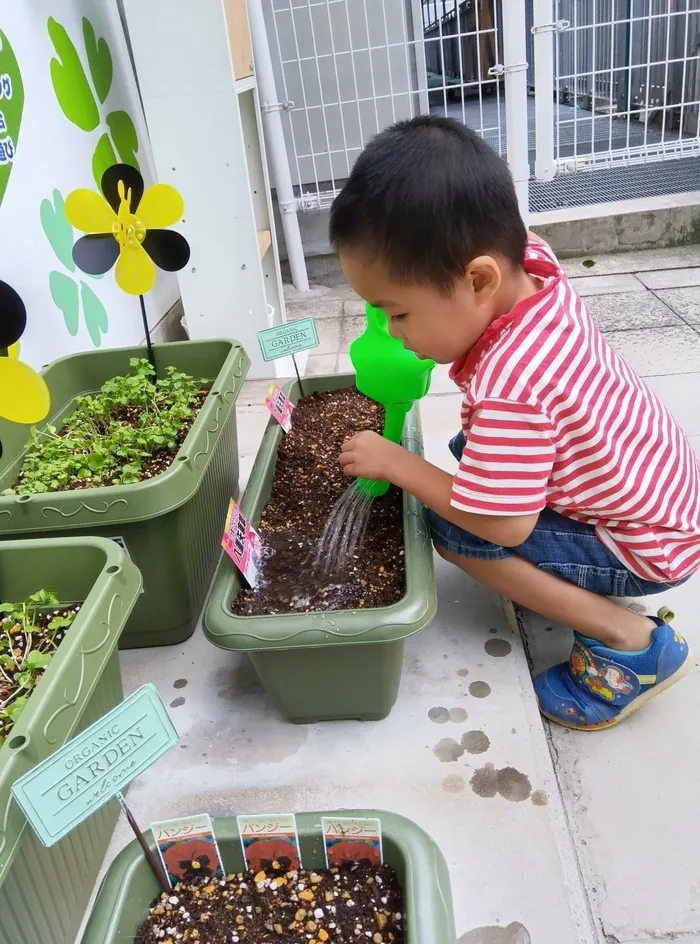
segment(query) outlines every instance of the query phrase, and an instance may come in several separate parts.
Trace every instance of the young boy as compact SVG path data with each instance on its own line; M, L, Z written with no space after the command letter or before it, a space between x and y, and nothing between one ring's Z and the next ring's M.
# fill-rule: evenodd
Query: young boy
M570 661L546 670L534 680L541 711L552 720L576 729L591 730L612 726L691 670L694 660L684 639L661 619L638 615L608 598L654 594L681 583L700 567L700 465L686 438L664 407L601 335L546 243L524 229L507 165L473 132L450 119L423 117L397 124L375 137L360 156L332 210L330 233L349 284L364 298L387 313L391 333L420 356L452 364L450 375L463 393L461 431L449 445L460 465L453 476L372 432L361 432L344 444L340 460L346 475L388 481L418 497L429 508L436 552L488 588L576 631Z

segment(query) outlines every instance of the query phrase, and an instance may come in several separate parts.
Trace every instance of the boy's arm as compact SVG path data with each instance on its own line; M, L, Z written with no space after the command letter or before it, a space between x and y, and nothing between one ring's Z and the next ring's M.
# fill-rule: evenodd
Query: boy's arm
M540 513L520 515L493 515L468 513L452 506L453 477L424 459L374 433L362 431L344 444L340 460L346 475L390 482L413 495L439 515L453 524L487 541L506 547L514 547L524 542L535 527Z

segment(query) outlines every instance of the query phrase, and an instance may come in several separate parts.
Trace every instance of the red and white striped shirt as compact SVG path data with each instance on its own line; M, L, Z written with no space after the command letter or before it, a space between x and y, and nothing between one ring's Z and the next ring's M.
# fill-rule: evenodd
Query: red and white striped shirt
M473 514L526 515L549 507L565 516L592 525L601 541L638 577L657 582L676 581L700 569L700 464L684 434L656 397L605 340L560 267L548 244L531 238L526 251L524 267L529 274L543 281L543 288L493 323L466 356L452 366L450 375L464 392L461 419L467 442L453 485L451 503L456 508Z

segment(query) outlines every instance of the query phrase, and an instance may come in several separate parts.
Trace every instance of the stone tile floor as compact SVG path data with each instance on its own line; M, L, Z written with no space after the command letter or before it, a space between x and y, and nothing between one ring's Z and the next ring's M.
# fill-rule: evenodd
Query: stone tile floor
M700 750L700 673L693 676L617 728L596 734L570 732L541 722L532 693L529 662L537 669L567 656L571 633L526 612L522 636L509 623L497 598L438 561L439 614L431 627L408 641L399 701L389 719L372 725L350 722L294 727L283 722L269 703L246 659L211 647L199 631L186 644L169 649L124 652L121 658L127 692L148 680L156 683L178 729L181 744L133 784L129 801L141 822L205 810L216 814L362 806L392 809L418 821L436 837L450 865L459 944L650 944L661 939L700 943L700 826L697 798ZM604 332L669 407L700 452L700 249L689 247L604 257L588 269L577 259L564 264ZM316 316L322 344L308 359L307 374L349 371L348 344L362 329L362 304L345 286L317 286L304 298L289 290L289 317ZM454 466L445 443L458 426L459 398L442 367L421 407L427 458L447 468ZM248 383L238 406L242 479L247 478L268 417L262 402L269 382ZM653 603L668 603L678 612L678 626L699 652L700 578ZM120 822L110 856L130 838ZM187 679L185 688L172 687L177 679Z

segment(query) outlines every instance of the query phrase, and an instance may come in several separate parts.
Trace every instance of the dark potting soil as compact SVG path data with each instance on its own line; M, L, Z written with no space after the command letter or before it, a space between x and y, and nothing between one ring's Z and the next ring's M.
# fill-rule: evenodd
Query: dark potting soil
M376 868L364 863L314 873L303 870L286 872L278 862L278 867L256 874L251 872L227 876L225 880L206 878L178 883L170 895L164 893L154 902L149 915L137 932L133 944L240 944L358 944L404 944L402 893L395 874L387 865Z
M344 441L360 430L383 431L384 409L352 387L301 398L293 414L293 427L280 444L271 497L264 507L259 527L265 557L256 588L241 591L231 605L236 615L260 615L380 607L400 601L405 591L402 503L402 492L392 487L385 497L372 501L365 539L353 555L328 571L315 566L316 549L323 529L336 503L353 482L343 474L339 462L340 449Z

